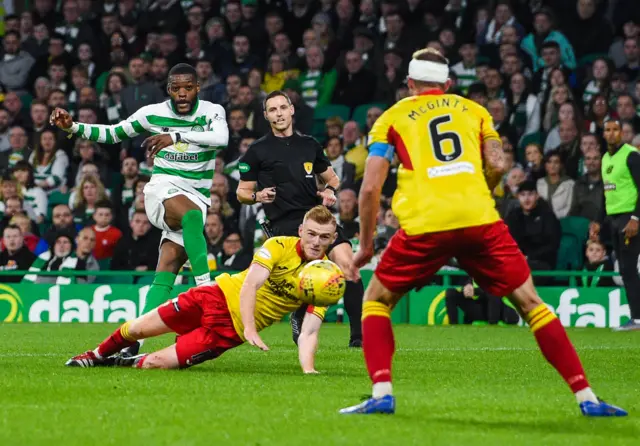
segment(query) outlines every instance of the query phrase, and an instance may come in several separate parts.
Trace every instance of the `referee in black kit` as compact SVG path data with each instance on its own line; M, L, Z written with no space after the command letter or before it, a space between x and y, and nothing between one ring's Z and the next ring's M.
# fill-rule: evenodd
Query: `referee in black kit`
M336 204L336 193L340 182L320 144L311 136L303 135L293 130L294 108L288 96L283 91L273 91L263 101L264 116L271 126L271 131L251 145L239 163L240 181L237 190L238 200L244 204L262 203L273 236L298 236L298 229L306 212L320 203L328 207ZM350 242L343 234L342 228L338 225L338 236L328 255L343 271L348 282L344 297L345 309L350 319L351 333L349 347L361 347L361 315L364 290L358 270L353 267L353 254ZM306 309L304 305L292 315L291 322L293 337L296 344ZM318 191L316 180L317 174L327 186L322 191Z

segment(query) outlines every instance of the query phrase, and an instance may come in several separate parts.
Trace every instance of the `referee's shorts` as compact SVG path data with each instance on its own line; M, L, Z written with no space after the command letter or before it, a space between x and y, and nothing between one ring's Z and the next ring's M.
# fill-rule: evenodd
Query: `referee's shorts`
M300 214L298 213L292 213L281 218L275 221L270 221L270 227L274 236L299 236L299 232L298 230L303 221L305 213ZM328 253L335 247L343 243L351 244L350 240L346 236L343 228L339 225L337 225L337 236L336 240L329 248Z

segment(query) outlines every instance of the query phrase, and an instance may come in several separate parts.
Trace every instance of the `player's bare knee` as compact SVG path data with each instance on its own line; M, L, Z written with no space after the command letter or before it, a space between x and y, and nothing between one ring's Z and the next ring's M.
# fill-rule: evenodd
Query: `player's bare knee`
M514 304L521 314L526 314L528 313L540 305L542 301L538 295L531 278L529 278L526 282L512 293L510 297L511 302Z
M176 368L175 364L163 356L159 354L155 353L151 353L145 358L141 368L148 369L171 369Z

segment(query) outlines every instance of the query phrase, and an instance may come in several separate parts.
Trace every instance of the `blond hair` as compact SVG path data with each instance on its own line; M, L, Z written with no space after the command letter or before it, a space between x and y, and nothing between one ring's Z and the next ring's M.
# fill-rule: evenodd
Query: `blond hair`
M83 188L86 183L90 183L96 186L97 192L97 196L96 203L103 200L108 199L105 190L104 186L100 179L93 175L86 175L82 180L78 186L76 195L74 203L74 209L77 209L85 205L86 205L85 200L83 194Z
M311 209L305 214L304 218L303 223L309 220L313 221L319 224L332 224L333 226L337 226L337 222L335 217L325 206L321 205L317 205Z

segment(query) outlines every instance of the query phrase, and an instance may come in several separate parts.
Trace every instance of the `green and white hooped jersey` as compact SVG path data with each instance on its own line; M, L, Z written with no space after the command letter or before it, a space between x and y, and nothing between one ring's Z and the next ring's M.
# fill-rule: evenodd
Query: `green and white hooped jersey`
M171 133L174 144L160 151L155 157L152 176L167 175L194 188L203 198L205 203L209 203L210 189L214 173L216 153L227 146L229 137L225 111L222 106L206 101L198 100L190 114L184 115L179 114L174 110L171 100L143 107L125 120L115 125L92 125L75 122L71 128L71 133L96 142L111 144L135 137L148 131L151 135ZM176 133L180 133L181 142L176 143Z

